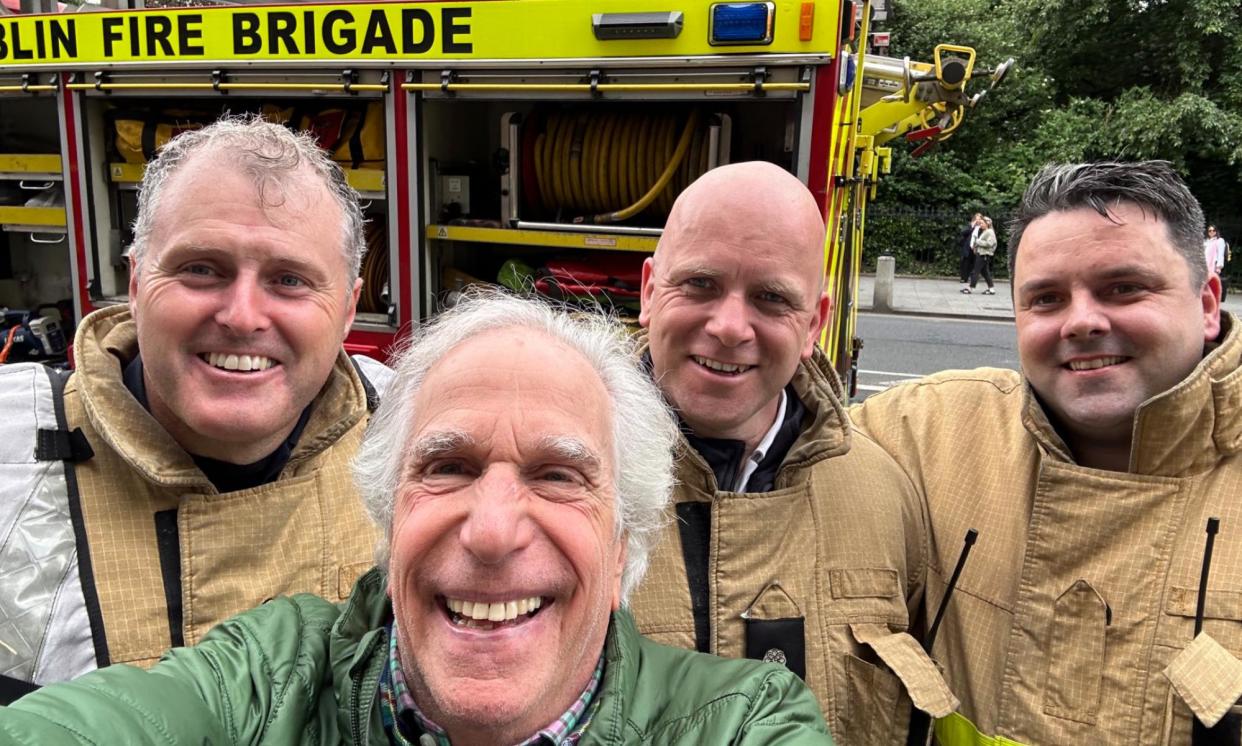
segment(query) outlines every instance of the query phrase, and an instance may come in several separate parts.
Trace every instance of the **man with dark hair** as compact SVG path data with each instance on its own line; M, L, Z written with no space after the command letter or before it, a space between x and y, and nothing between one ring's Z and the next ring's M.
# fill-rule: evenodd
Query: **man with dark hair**
M989 369L943 372L870 398L852 411L855 421L893 455L928 499L935 551L927 586L932 609L941 604L967 529L977 529L979 538L953 593L933 651L963 706L936 725L941 745L976 744L984 737L1008 744L1185 744L1197 717L1201 728L1218 723L1242 691L1242 616L1237 579L1242 576L1242 372L1242 342L1236 318L1219 313L1219 278L1207 272L1202 247L1203 216L1199 205L1168 162L1049 165L1030 184L1011 227L1009 249L1021 373ZM1206 603L1196 615L1208 517L1219 517L1221 531L1207 584Z
M975 265L975 258L974 245L975 239L981 231L981 224L983 217L981 213L976 212L968 223L960 233L958 238L959 258L959 278L961 286L960 293L970 293L969 280Z

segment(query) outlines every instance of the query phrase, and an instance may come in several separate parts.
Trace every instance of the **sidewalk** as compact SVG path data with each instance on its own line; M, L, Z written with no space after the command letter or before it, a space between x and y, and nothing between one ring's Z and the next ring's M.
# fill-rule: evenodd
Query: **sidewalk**
M961 294L959 281L953 279L899 275L894 279L893 298L893 314L943 317L989 319L1001 321L1012 321L1014 316L1008 280L997 280L995 284L996 295L983 295L982 290L986 287L982 281L972 294ZM858 302L860 312L872 312L874 275L863 275L860 279ZM1242 288L1236 288L1222 305L1222 310L1242 316Z

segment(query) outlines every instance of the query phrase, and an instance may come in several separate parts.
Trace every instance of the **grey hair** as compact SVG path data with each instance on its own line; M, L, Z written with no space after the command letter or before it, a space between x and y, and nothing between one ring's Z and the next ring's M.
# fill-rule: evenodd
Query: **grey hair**
M390 558L393 515L415 412L415 399L430 370L458 345L482 333L500 329L542 332L581 354L588 361L609 393L616 514L615 539L626 541L626 562L623 570L621 592L624 603L647 570L649 554L666 522L666 510L674 484L673 457L678 431L670 409L649 375L640 368L635 341L615 319L600 313L585 313L537 299L512 295L497 288L470 288L456 304L419 328L391 362L396 372L371 420L353 464L354 479L373 522L384 532L376 550L376 562L386 568Z
M208 126L180 134L161 147L157 155L146 167L138 194L138 214L133 226L134 239L128 251L137 269L141 268L169 180L193 157L201 153L221 153L235 160L252 177L264 205L281 204L290 178L308 168L327 188L342 214L342 250L349 273L348 287L351 292L359 273L365 248L364 221L357 193L347 182L343 171L307 132L295 132L284 126L270 122L257 115L226 115ZM273 187L278 191L274 196L268 193Z
M1039 172L1025 192L1017 212L1009 224L1009 273L1013 277L1019 245L1025 229L1031 222L1052 212L1088 208L1115 222L1108 209L1123 203L1132 204L1164 222L1174 249L1182 255L1189 267L1192 287L1197 290L1207 280L1207 268L1203 258L1203 239L1205 219L1201 207L1183 180L1168 161L1154 160L1138 162L1104 162L1047 165Z

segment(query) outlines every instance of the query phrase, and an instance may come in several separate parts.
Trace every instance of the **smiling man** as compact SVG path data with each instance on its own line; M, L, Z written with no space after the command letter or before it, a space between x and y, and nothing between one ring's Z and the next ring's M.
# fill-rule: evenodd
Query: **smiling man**
M32 686L62 680L110 663L153 664L169 646L195 643L216 623L279 593L313 592L339 600L368 566L374 534L349 479L347 466L360 441L374 394L342 351L361 283L362 215L340 169L310 139L268 122L231 118L173 139L144 171L130 256L129 304L101 310L83 319L75 339L76 371L66 380L39 366L2 366L0 440L8 449L0 491L0 702L9 701Z
M967 528L978 529L979 538L950 603L934 651L963 707L937 726L941 745L980 744L980 734L1002 738L1005 743L1190 744L1192 720L1214 725L1242 693L1242 625L1237 578L1242 571L1242 472L1238 458L1242 448L1242 344L1235 317L1219 314L1219 279L1207 272L1202 256L1203 212L1183 182L1166 162L1050 165L1030 185L1011 226L1010 262L1022 373L989 369L947 372L873 396L852 412L857 423L889 450L928 497L939 568L952 568ZM1221 534L1210 566L1202 635L1196 636L1196 607L1209 517L1220 517ZM945 590L943 572L929 576L929 596L937 605Z
M381 528L380 567L360 579L349 602L338 608L310 595L277 600L223 624L198 647L176 650L149 672L120 666L30 695L0 713L0 741L44 744L51 737L94 743L370 744L571 746L638 744L832 745L812 693L783 667L751 661L727 661L642 640L623 605L644 572L671 490L674 423L617 325L601 316L571 316L542 303L484 291L468 294L454 308L424 326L396 364L396 376L367 434L354 471L373 517Z
M942 716L956 704L908 629L920 613L926 553L925 513L913 489L894 461L869 439L854 432L844 411L842 386L816 342L831 308L822 277L825 226L815 198L793 175L770 163L754 162L723 166L707 173L678 196L655 254L643 267L640 323L647 329L646 359L656 382L682 422L674 509L679 520L667 527L649 577L635 595L634 608L640 631L662 642L726 656L780 661L805 679L820 700L835 737L844 744L904 743L911 703Z

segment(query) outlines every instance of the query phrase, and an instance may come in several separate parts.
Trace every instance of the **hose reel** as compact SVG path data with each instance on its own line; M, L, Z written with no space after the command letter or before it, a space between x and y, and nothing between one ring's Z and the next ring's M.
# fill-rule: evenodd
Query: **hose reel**
M510 186L518 186L519 200L508 194L509 204L504 213L517 223L536 217L564 224L598 227L620 224L662 225L678 193L709 169L727 161L727 124L722 131L723 116L705 113L698 107L644 107L640 110L592 106L535 108L528 116L505 115L509 126ZM520 206L520 216L513 208Z

